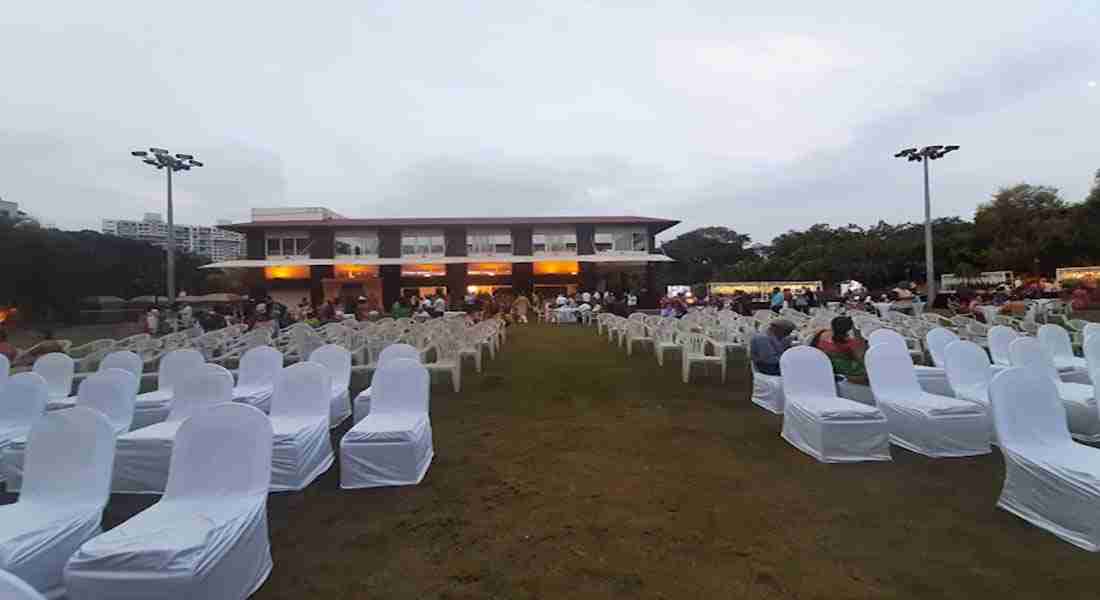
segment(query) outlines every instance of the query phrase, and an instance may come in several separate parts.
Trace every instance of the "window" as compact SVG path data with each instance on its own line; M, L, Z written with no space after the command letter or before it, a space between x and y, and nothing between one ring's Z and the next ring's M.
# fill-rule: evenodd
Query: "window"
M377 233L373 231L337 231L335 237L335 257L345 258L378 257L379 241Z
M306 233L275 233L266 235L267 253L267 257L308 257L311 244L311 240Z
M597 253L610 252L648 252L648 234L643 228L600 228L595 231L595 249Z
M408 230L402 232L401 251L402 256L440 256L444 255L444 234L440 231L422 231Z
M467 254L472 256L477 255L496 255L501 254L510 255L513 251L511 232L507 230L472 230L467 232Z
M577 239L575 230L567 229L535 229L532 238L532 249L535 254L575 254L577 249Z

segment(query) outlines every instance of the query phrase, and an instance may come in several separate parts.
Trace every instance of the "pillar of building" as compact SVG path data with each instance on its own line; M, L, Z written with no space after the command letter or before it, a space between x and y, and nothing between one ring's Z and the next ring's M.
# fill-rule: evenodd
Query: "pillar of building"
M579 271L581 291L591 291L597 289L598 281L598 273L596 263L586 262L579 262Z
M330 228L313 228L309 230L310 238L310 259L334 259L334 231ZM324 280L334 278L334 267L330 265L316 265L309 267L310 273L310 299L315 306L327 300L324 296Z
M383 306L384 312L388 312L392 306L400 297L401 283L401 265L382 265L379 269L379 274L381 281Z
M467 284L467 264L446 264L446 280L447 292L449 299L449 308L452 310L459 310L463 307Z
M529 295L533 289L533 263L512 263L512 285L514 293Z
M259 229L248 230L245 239L245 257L249 260L266 260L266 244L264 231ZM267 289L263 267L244 269L243 283L247 294L252 297L264 297L267 293Z
M645 266L644 283L644 289L639 298L640 307L647 309L653 309L658 307L660 294L657 288L657 276L656 278L657 263L653 262L647 262Z

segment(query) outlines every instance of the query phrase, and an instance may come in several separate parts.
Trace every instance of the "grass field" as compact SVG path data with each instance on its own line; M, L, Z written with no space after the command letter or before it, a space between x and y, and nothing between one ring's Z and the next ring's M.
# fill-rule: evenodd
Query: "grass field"
M445 383L433 386L432 413L436 457L422 486L341 492L337 465L304 492L271 495L268 507L275 571L254 598L453 598L800 598L919 598L936 599L1092 597L1100 587L1098 559L994 507L1003 477L1003 462L997 452L980 458L931 460L893 447L894 462L824 466L793 449L779 437L781 419L749 403L750 375L744 362L733 366L725 386L714 377L683 386L677 363L660 369L649 351L628 358L588 329L534 325L511 329L504 354L487 363L485 374L466 376L462 394L453 394ZM109 527L155 501L155 497L113 496L106 514Z

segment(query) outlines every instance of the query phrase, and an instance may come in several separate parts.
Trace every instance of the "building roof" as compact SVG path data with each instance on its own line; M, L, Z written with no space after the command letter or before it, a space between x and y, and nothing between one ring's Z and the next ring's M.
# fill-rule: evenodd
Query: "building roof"
M427 218L336 218L316 220L255 221L222 225L221 228L242 232L252 229L277 228L308 228L313 227L336 228L378 227L408 227L487 226L591 224L596 225L627 224L639 224L656 225L659 232L679 224L679 220L673 220L634 216L539 216L537 217L449 217Z

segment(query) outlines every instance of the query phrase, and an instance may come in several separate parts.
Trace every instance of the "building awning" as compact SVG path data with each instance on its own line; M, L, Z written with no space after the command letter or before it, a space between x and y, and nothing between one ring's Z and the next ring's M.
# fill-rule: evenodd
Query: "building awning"
M607 264L642 264L650 262L675 262L672 258L662 254L621 254L605 253L592 255L567 255L563 254L528 256L475 256L376 258L294 259L234 260L213 263L202 266L203 269L224 269L306 266L362 265L412 265L445 264L500 263L531 263L549 261L570 261Z

